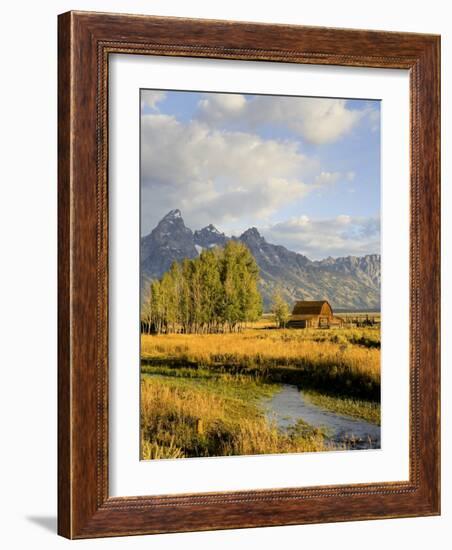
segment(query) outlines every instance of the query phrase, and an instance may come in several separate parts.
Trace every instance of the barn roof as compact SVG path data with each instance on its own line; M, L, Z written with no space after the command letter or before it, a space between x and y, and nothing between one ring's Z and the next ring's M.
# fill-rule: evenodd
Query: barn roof
M329 303L325 299L320 301L297 301L294 306L292 314L295 315L320 315L323 304L327 304L332 309Z

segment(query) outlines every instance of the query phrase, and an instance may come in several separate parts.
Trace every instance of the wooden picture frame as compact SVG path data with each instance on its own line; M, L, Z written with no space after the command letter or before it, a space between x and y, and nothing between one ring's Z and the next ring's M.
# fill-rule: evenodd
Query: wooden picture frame
M65 537L77 538L220 529L432 515L440 514L440 382L439 359L440 293L440 37L431 35L323 28L81 12L69 12L59 16L58 109L58 207L59 211L58 276L59 309L58 322L58 532ZM142 497L109 497L108 488L108 56L113 53L199 57L330 65L408 69L410 74L411 140L410 228L410 481L281 489Z

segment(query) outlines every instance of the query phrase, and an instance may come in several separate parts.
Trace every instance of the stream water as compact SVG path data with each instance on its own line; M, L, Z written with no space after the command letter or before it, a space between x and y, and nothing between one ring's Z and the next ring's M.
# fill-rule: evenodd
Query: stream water
M380 427L376 425L361 420L327 411L310 403L296 386L287 384L281 384L281 391L277 393L271 398L263 401L267 419L274 421L281 430L286 430L295 424L298 420L302 420L310 425L324 430L327 434L330 441L336 444L346 444L347 448L358 449L371 449L380 448Z
M321 429L325 433L328 440L335 446L345 445L347 449L377 449L381 447L380 430L379 426L365 421L328 411L309 402L302 391L297 386L289 384L280 384L280 390L270 398L266 398L261 401L261 405L268 420L275 422L278 428L283 431L287 430L301 420L313 427ZM153 373L147 376L155 376Z

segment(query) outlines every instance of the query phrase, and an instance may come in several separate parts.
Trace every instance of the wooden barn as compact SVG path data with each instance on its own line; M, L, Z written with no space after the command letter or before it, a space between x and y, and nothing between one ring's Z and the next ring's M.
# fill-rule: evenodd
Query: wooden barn
M334 316L333 311L328 301L324 300L320 301L296 301L292 314L287 325L290 328L322 328L341 327L343 322L341 318Z

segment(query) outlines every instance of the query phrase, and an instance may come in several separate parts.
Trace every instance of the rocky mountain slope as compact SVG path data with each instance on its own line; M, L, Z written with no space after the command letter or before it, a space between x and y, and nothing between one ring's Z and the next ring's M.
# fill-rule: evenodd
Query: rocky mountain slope
M312 261L304 255L289 250L282 246L268 243L256 228L250 228L237 239L247 245L259 265L261 277L261 290L264 301L265 309L269 308L274 290L279 287L290 305L296 300L311 300L328 299L334 309L351 310L376 310L380 308L380 255L373 254L361 257L349 256L341 258L328 258L318 261ZM203 249L223 245L231 238L220 232L211 224L193 233L185 224L179 210L172 210L162 219L151 233L141 239L141 267L142 281L161 277L174 261L198 256Z

